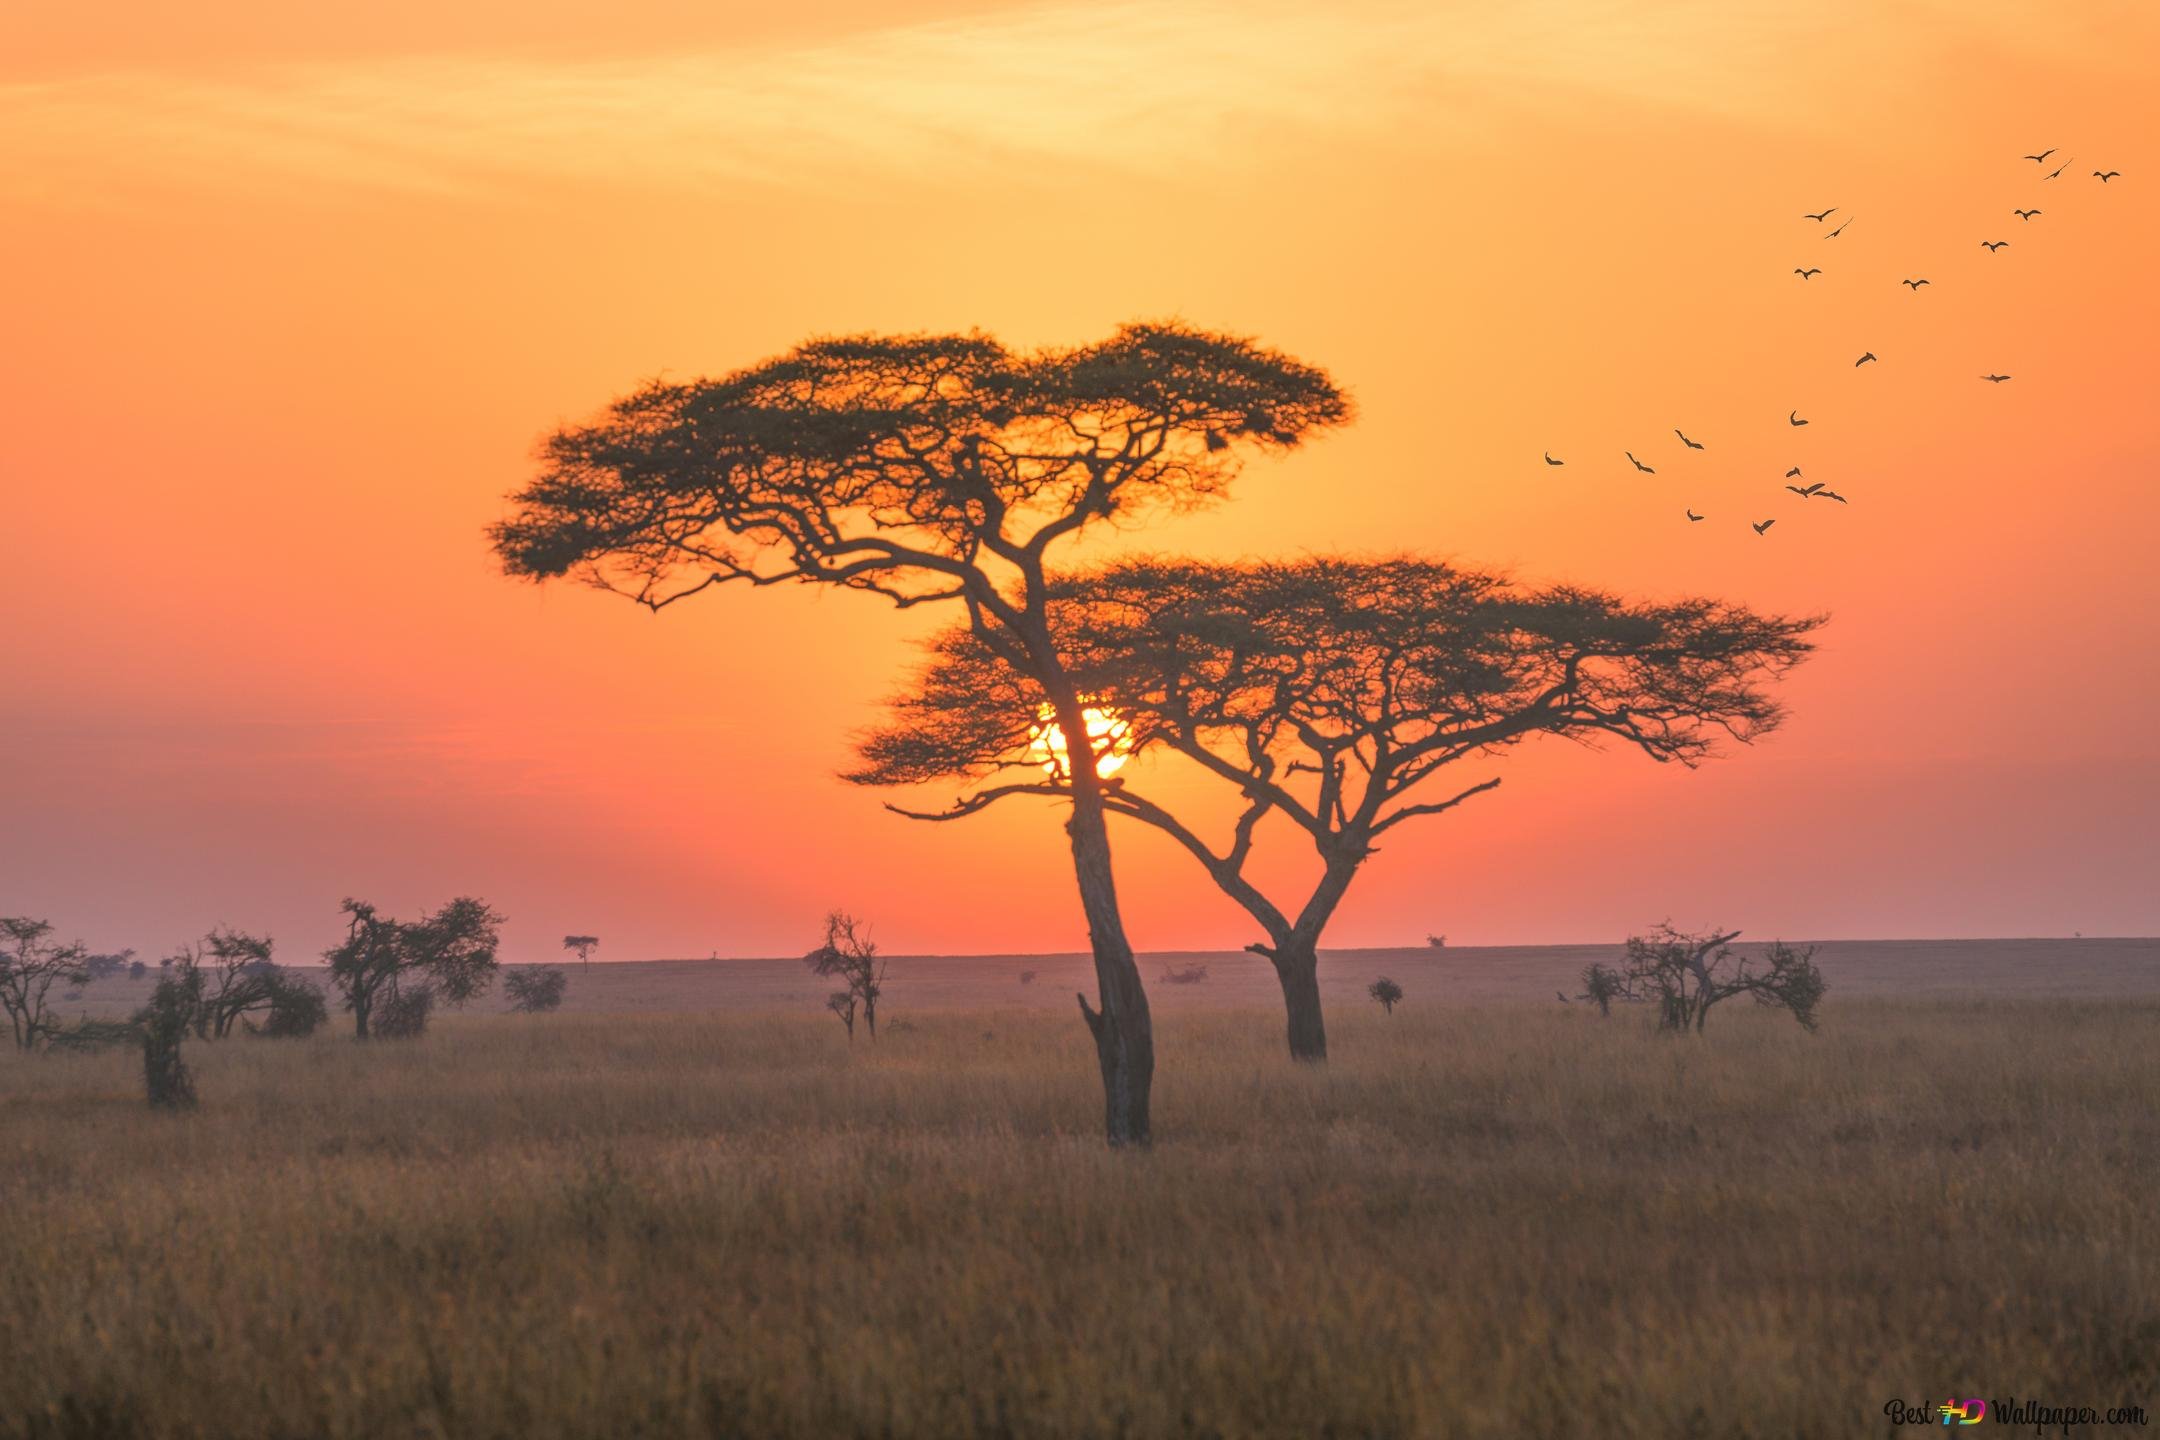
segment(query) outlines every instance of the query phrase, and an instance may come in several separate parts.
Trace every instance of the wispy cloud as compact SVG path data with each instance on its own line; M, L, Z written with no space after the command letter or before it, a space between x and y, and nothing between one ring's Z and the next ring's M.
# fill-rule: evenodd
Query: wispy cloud
M1622 100L1761 121L1801 113L1801 76L1779 54L1827 20L1820 4L1531 0L1510 4L1368 4L1354 8L1221 1L1128 4L1047 6L989 19L889 28L822 46L570 63L445 56L265 69L241 79L132 74L0 86L0 194L80 201L143 185L313 187L340 193L507 191L532 178L571 177L667 186L721 182L826 185L886 177L1005 175L1025 184L1100 176L1105 169L1174 172L1192 167L1265 168L1266 139L1448 133L1488 123L1492 98ZM2023 29L2013 4L1976 2L1900 13L1983 40ZM1854 67L1904 63L1860 45L1849 52ZM1849 10L1856 25L1887 9L1870 2Z

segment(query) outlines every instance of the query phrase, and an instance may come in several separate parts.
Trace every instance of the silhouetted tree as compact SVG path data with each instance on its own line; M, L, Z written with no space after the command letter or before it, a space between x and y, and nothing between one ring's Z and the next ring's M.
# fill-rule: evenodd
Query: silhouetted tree
M590 935L565 935L562 942L563 948L575 953L583 965L589 968L590 955L600 942L599 937Z
M1404 992L1398 983L1387 977L1379 977L1368 988L1368 993L1372 999L1381 1004L1385 1013L1391 1015L1393 1007L1403 999Z
M985 335L821 339L725 379L653 384L615 403L598 422L557 432L542 448L543 469L491 536L510 573L541 579L573 574L657 609L717 584L810 581L870 592L901 606L947 601L963 608L978 643L1037 688L1041 706L1067 736L1087 736L1084 696L1048 624L1045 567L1050 546L1101 522L1130 525L1151 511L1185 510L1223 495L1245 448L1284 450L1349 417L1349 403L1324 373L1246 341L1174 325L1129 325L1098 345L1015 354ZM1096 965L1100 1010L1079 998L1103 1074L1107 1134L1113 1144L1147 1142L1154 1047L1146 996L1116 900L1100 774L1092 754L1069 775L1067 835Z
M513 1009L521 1013L543 1013L555 1011L563 1003L569 977L559 969L548 967L513 971L505 975L505 987Z
M877 1006L886 972L886 963L879 958L877 945L869 939L867 925L843 911L834 910L827 916L823 943L805 957L805 963L817 976L842 979L847 993L859 1003L869 1037L875 1042ZM852 1039L852 1006L848 1016L849 1034Z
M1144 560L1050 581L1051 619L1073 683L1122 719L1130 752L1171 751L1238 792L1244 806L1227 841L1215 845L1141 790L1129 768L1104 789L1103 808L1169 833L1261 927L1267 939L1248 947L1273 963L1285 998L1290 1052L1299 1059L1324 1060L1326 1040L1317 981L1317 943L1361 865L1397 824L1447 811L1501 783L1494 777L1424 800L1436 777L1537 735L1622 742L1656 760L1693 766L1714 753L1719 738L1750 742L1782 719L1766 685L1806 656L1819 618L1766 616L1710 599L1640 604L1576 586L1534 587L1416 557L1367 562L1323 558L1281 563L1228 565ZM1066 796L1066 777L1042 764L1036 728L1044 694L963 628L935 637L914 688L892 702L887 723L863 738L857 783L898 786L965 777L989 782L942 812L902 814L951 821L1013 795ZM1277 903L1246 874L1261 823L1271 816L1290 822L1314 849L1318 875L1296 903Z
M132 961L127 968L128 977L132 980L139 980L145 977L148 967L144 961L138 959Z
M49 922L25 917L0 917L0 1008L7 1013L17 1048L26 1051L36 1049L54 1027L47 1008L48 991L56 984L76 986L88 983L87 949L80 941L62 945L52 939L53 927Z
M459 1004L484 992L495 975L500 916L479 899L461 897L411 923L382 916L368 903L347 899L341 908L348 918L348 938L325 953L330 976L355 1018L357 1038L367 1040L374 1031L404 1037L421 1033L437 995ZM378 1008L383 1012L381 1026L370 1026Z
M1582 971L1583 990L1581 998L1597 1005L1601 1015L1609 1016L1614 1001L1639 998L1634 995L1628 978L1619 971L1601 962L1595 962ZM1568 998L1562 995L1563 1002Z
M278 988L278 970L272 958L271 940L221 927L210 932L200 943L183 946L160 967L169 976L192 977L197 999L191 1009L197 1039L225 1038L242 1015L254 1009L268 1009Z
M1751 995L1757 1003L1787 1008L1804 1028L1816 1029L1816 1009L1828 986L1813 960L1814 950L1796 951L1781 941L1773 942L1760 958L1736 954L1729 945L1741 932L1694 935L1675 930L1668 922L1646 936L1629 937L1620 982L1624 994L1653 1001L1659 1006L1659 1028L1681 1034L1702 1032L1711 1007L1741 993Z
M251 1032L266 1038L295 1039L310 1037L327 1019L327 1006L324 996L315 986L286 970L280 969L274 975L275 982L267 1015L259 1024L251 1020L245 1022Z
M144 1066L147 1100L154 1109L190 1109L198 1103L192 1077L181 1053L186 1037L197 1028L197 1014L202 1000L203 976L193 967L161 976L148 1005L133 1017L144 1049Z

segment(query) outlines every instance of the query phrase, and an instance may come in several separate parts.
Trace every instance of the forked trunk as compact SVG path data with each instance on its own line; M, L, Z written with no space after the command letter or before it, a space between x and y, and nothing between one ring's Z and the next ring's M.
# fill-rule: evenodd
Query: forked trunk
M1286 1007L1288 1043L1292 1059L1320 1064L1327 1060L1327 1043L1317 978L1316 948L1310 943L1294 939L1276 950L1271 958L1281 986Z
M1067 824L1080 894L1089 929L1101 1006L1097 1012L1081 994L1079 1005L1094 1038L1104 1086L1106 1133L1111 1146L1147 1145L1151 1140L1150 1107L1154 1063L1151 1017L1142 979L1123 928L1114 883L1105 815L1099 795L1082 786L1075 789L1073 813Z

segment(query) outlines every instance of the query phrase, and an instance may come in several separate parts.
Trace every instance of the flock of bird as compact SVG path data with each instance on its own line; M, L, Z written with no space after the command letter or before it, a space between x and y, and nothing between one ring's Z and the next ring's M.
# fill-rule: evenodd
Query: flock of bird
M1847 505L1847 498L1821 482L1794 484L1805 479L1799 465L1786 471L1784 489L1804 500L1824 499ZM1637 472L1653 476L1657 470L1627 450L1622 452ZM1820 225L1839 212L1836 206L1814 213L1804 214L1801 218ZM1848 214L1821 238L1836 239L1851 225L1856 217ZM1931 283L1927 277L1915 275L1900 282L1914 294ZM1708 447L1676 428L1674 432L1687 450L1702 451ZM2024 155L2022 159L2044 166L2058 149L2051 147L2036 154ZM1773 517L1748 523L1757 536L1765 535L1778 521ZM2038 207L2012 209L2021 222L2028 222L2044 214ZM1819 266L1803 266L1792 271L1805 283L1823 272ZM2076 161L2072 156L2045 174L2043 180L2056 180ZM2121 175L2119 170L2093 170L2092 176L2104 185ZM2007 240L1982 240L1981 245L1993 254L2012 243ZM1854 363L1854 369L1880 360L1873 350L1866 350ZM1700 523L1709 518L1690 507L1683 507L1687 523ZM2012 378L2009 374L1989 373L1978 377L1987 383L2000 384ZM1794 409L1788 415L1789 426L1798 428L1811 424ZM1545 451L1543 457L1547 466L1563 466L1566 462Z

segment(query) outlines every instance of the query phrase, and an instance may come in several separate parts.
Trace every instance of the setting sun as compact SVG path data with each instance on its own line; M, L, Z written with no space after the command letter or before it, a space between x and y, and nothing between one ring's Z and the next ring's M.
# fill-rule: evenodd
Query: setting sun
M1106 778L1121 768L1130 756L1130 727L1128 722L1111 711L1089 706L1085 712L1089 740L1097 758L1097 774ZM1038 722L1031 730L1030 758L1042 764L1054 779L1068 775L1066 737L1046 704L1041 710Z

